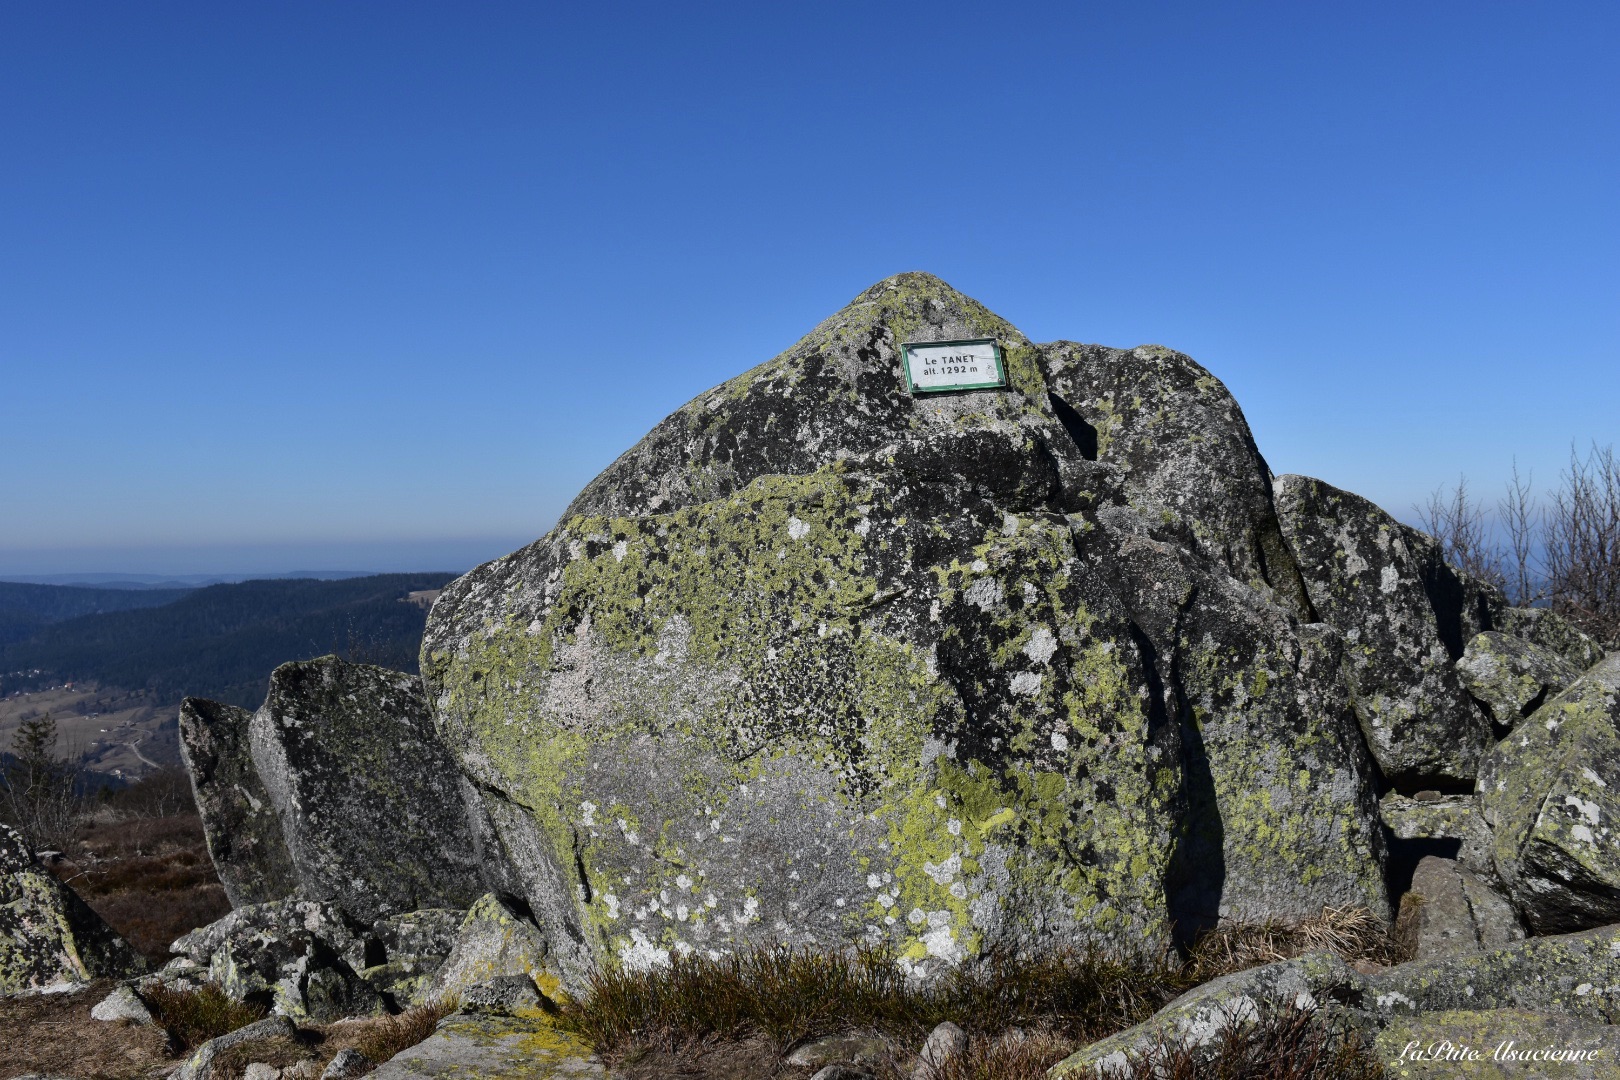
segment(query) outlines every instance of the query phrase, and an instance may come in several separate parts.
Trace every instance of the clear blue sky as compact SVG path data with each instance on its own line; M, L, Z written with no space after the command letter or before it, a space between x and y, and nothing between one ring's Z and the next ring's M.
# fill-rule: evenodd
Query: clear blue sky
M1166 344L1194 355L1235 391L1274 470L1310 473L1368 495L1397 513L1460 472L1493 491L1513 460L1551 482L1574 442L1616 442L1620 406L1620 6L1610 3L1243 4L677 4L387 3L7 3L0 13L0 574L87 570L266 571L319 567L460 569L540 536L579 487L663 416L700 391L775 354L874 280L911 268L934 272L1040 339Z

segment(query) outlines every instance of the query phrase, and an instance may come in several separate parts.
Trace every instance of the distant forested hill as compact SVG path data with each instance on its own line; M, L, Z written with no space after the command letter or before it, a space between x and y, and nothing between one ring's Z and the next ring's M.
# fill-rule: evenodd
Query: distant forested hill
M262 702L270 671L283 662L336 652L352 659L415 672L426 608L408 599L410 592L439 589L456 575L445 573L379 575L341 580L260 580L195 589L162 606L89 615L39 627L23 640L0 643L0 693L69 681L92 680L106 686L153 691L161 701L194 694L253 708ZM147 600L153 590L118 594Z
M174 602L192 590L185 588L148 589L138 590L15 583L0 581L0 645L23 640L48 625L81 616L160 606Z

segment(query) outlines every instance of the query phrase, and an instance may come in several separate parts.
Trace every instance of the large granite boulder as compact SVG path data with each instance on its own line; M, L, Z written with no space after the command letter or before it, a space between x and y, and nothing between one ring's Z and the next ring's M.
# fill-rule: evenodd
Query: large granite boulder
M190 776L211 859L233 908L291 897L298 891L297 877L275 809L253 764L248 734L251 711L203 699L188 697L182 701L179 716L180 750Z
M1510 896L1530 926L1542 934L1620 922L1620 746L1620 654L1606 659L1520 724L1485 757L1478 782L1483 815L1493 831L1495 867Z
M1075 367L936 279L912 273L879 283L782 355L687 404L590 484L548 536L451 584L433 608L423 646L423 673L444 738L477 786L561 973L573 979L608 954L632 965L752 942L891 944L917 975L994 948L1019 950L1061 938L1153 950L1181 919L1304 916L1329 903L1384 907L1380 827L1335 630L1298 621L1303 600L1266 556L1266 475L1234 405L1162 349L1119 355L1163 374L1162 403L1186 398L1222 421L1231 483L1246 507L1229 515L1183 476L1198 449L1152 457L1134 425L1156 422L1160 411L1123 412L1106 445L1137 449L1107 461L1045 373ZM902 341L997 339L1008 388L913 397L900 370ZM1063 389L1087 403L1080 375Z
M67 990L99 978L122 977L145 969L142 958L70 889L60 883L36 861L19 833L0 823L0 996Z
M337 902L349 915L367 922L398 913L433 907L466 908L486 890L484 873L497 865L486 857L487 827L453 758L438 737L416 676L330 657L281 665L272 675L267 699L249 722L252 765L277 816L302 897Z
M1470 694L1488 709L1490 717L1499 728L1510 729L1537 708L1549 696L1559 693L1579 677L1582 672L1558 653L1511 634L1489 631L1474 636L1456 666L1461 681Z
M1439 785L1470 786L1491 733L1488 720L1463 689L1453 665L1464 649L1464 627L1487 631L1491 606L1478 601L1484 590L1447 570L1432 539L1402 525L1368 500L1307 477L1289 475L1277 478L1274 492L1282 533L1295 554L1313 609L1345 636L1357 712L1366 741L1387 782L1406 791Z

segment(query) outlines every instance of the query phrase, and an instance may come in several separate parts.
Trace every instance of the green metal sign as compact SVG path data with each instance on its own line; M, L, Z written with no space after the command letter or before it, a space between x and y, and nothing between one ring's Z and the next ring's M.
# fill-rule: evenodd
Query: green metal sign
M901 347L909 388L913 394L1002 387L1007 386L999 343L994 339L969 339L965 340L903 343Z

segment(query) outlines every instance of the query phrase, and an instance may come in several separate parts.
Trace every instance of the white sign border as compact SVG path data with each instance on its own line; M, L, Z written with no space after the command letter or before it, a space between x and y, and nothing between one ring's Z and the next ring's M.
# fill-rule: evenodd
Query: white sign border
M962 339L901 342L903 368L909 391L913 395L976 389L1003 388L1007 386L1005 366L999 340L994 338ZM911 352L913 348L923 346L938 347L955 345L991 345L997 376L996 381L920 387L913 382L911 370Z

